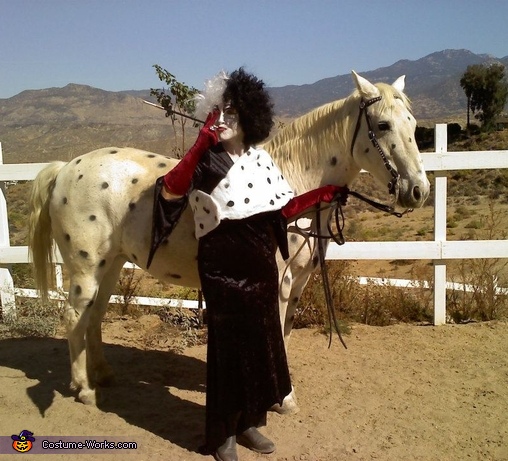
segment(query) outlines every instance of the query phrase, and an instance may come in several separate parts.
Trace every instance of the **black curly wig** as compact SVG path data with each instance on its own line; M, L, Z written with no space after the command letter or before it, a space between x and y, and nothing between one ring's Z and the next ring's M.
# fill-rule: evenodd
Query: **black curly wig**
M224 103L231 102L232 106L237 110L240 124L244 133L244 143L247 147L259 143L267 138L274 124L273 119L274 113L273 108L273 104L263 81L253 75L248 73L242 67L230 74L226 84L226 88L222 97Z

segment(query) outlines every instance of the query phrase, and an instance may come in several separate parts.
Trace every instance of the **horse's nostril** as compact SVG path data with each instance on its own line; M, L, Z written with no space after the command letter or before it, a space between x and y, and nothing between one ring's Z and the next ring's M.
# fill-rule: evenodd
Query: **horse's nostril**
M421 198L422 197L421 192L419 186L415 186L413 189L413 196L415 200L419 201Z

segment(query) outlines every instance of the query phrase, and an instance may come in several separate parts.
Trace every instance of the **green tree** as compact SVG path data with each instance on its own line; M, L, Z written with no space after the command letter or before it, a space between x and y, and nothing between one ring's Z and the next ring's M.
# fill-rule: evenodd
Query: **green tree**
M496 118L503 110L508 98L508 84L505 78L505 67L501 64L496 63L489 65L470 65L460 80L460 84L466 95L468 102L468 107L467 122L469 128L470 124L469 115L471 111L482 124L482 129L487 130L493 129Z
M157 101L166 110L166 117L169 117L171 121L175 138L178 145L178 133L177 126L181 127L181 148L174 147L174 153L178 157L185 152L185 131L186 125L189 120L188 117L194 113L195 109L195 104L194 97L199 91L195 88L187 85L177 80L175 76L165 69L156 64L153 65L160 80L168 85L168 89L155 89L151 88L150 94L156 97Z

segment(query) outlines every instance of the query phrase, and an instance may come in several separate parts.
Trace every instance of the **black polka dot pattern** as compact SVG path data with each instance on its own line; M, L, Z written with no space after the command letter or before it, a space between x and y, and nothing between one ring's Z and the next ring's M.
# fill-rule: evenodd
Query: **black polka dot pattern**
M192 191L190 199L194 213L196 238L198 238L214 229L222 219L240 219L260 213L280 209L295 195L289 185L267 152L261 149L251 149L233 164L226 177L222 179L210 195L199 190Z

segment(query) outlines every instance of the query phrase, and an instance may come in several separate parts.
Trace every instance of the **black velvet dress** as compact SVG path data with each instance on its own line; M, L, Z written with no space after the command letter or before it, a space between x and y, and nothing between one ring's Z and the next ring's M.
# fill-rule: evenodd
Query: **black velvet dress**
M198 264L202 287L207 307L208 337L207 368L206 429L207 446L213 450L222 444L227 437L242 432L249 427L263 425L267 410L275 403L281 404L284 397L290 393L291 387L279 317L278 300L278 273L275 257L277 246L272 226L272 216L257 216L240 220L223 221L217 228L200 239Z
M206 415L206 448L214 452L228 437L240 433L252 426L259 426L265 423L267 410L275 403L281 404L284 397L290 393L291 385L279 316L278 295L278 271L276 261L277 247L287 257L286 223L279 209L236 220L224 220L214 229L199 239L198 254L198 268L205 301L208 327ZM210 192L227 173L234 163L225 152L206 153L194 174L192 188Z

